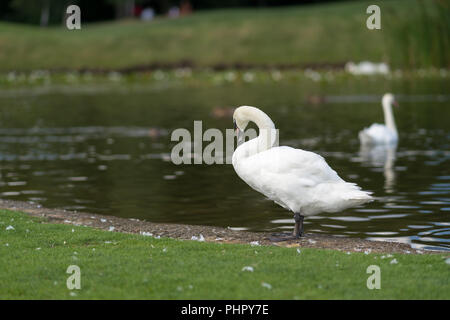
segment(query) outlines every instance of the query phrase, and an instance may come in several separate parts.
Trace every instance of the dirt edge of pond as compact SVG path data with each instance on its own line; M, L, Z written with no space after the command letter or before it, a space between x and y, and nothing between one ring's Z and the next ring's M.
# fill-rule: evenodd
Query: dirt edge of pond
M299 63L250 63L246 62L224 63L214 63L206 65L199 64L191 60L184 59L172 62L166 62L156 61L151 63L131 65L119 68L103 68L93 67L71 68L64 67L58 68L49 68L48 71L54 74L70 73L75 72L79 73L104 74L115 72L123 74L132 74L152 72L157 70L168 71L180 69L203 70L222 71L233 70L240 71L263 70L281 70L279 71L292 70L341 70L345 70L346 61L334 62L321 62ZM0 70L1 74L14 71L23 72L29 72L33 71L32 69L14 70Z
M326 235L307 233L301 239L281 242L273 242L268 239L272 233L239 231L226 228L196 225L156 223L130 218L126 218L58 209L43 208L40 205L26 202L0 199L0 209L24 212L32 216L44 218L46 222L82 226L86 226L109 231L151 235L155 237L163 237L186 240L191 240L203 236L205 242L232 243L260 245L271 245L287 247L312 248L332 249L347 252L424 254L437 253L442 253L442 251L419 250L411 248L408 244L392 242L376 241L354 238L346 238Z

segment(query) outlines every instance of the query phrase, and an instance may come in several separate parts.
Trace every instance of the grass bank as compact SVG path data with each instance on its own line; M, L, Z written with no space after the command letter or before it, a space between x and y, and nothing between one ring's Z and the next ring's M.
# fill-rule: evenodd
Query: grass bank
M356 1L328 4L266 9L235 9L200 12L180 19L160 19L147 23L134 20L92 24L82 24L82 31L69 31L61 26L45 28L4 23L0 22L0 71L44 69L65 69L95 68L117 69L139 65L177 63L185 60L199 67L224 64L272 65L287 64L303 65L367 60L374 61L385 61L401 67L449 67L449 37L448 8L443 1L392 0L378 2L381 8L382 30L370 30L366 29L366 10L371 1Z
M392 255L355 253L348 254L332 250L290 248L210 243L167 239L97 230L87 227L50 224L22 213L0 209L0 298L5 299L29 298L34 299L93 299L97 298L156 299L374 299L450 299L449 267L443 254L421 255L399 254ZM71 265L78 265L81 271L81 289L71 291L66 288L67 268ZM369 265L378 265L381 270L381 290L368 290L365 283L370 275L365 271Z

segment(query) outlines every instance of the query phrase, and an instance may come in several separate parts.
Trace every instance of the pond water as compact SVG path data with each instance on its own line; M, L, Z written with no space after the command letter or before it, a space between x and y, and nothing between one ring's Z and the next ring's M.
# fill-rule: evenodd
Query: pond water
M0 96L0 198L31 201L47 206L160 222L211 225L255 231L276 231L293 229L292 215L249 187L237 177L231 165L174 165L170 159L170 150L175 143L170 141L170 133L177 128L186 128L193 132L193 120L203 120L203 130L210 128L232 128L231 117L224 108L245 104L259 106L270 115L280 130L280 144L310 150L321 154L343 179L356 183L366 190L373 191L377 199L372 203L336 214L323 214L305 219L305 231L341 236L405 242L417 248L450 250L450 98L445 93L447 83L438 80L427 87L401 83L374 86L358 84L325 87L316 84L303 88L295 83L227 86L156 88L134 87L102 90L4 91ZM381 93L388 90L398 93L400 108L394 110L400 138L397 150L359 150L358 131L374 122L383 122L380 100Z

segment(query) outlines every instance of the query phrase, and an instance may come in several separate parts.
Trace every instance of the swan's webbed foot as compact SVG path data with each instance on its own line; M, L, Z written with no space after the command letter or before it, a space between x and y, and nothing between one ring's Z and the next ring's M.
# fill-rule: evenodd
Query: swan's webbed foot
M286 241L295 240L299 238L299 236L295 236L294 234L290 233L273 233L270 238L268 238L270 241L275 242L279 242Z

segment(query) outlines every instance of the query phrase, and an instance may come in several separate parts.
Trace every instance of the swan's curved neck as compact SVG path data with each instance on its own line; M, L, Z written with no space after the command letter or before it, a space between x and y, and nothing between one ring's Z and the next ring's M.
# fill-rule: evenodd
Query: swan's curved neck
M395 132L397 132L397 130L393 114L392 109L391 103L389 101L385 101L385 99L382 104L383 104L384 115L385 123L386 126L391 129Z
M248 107L242 114L242 120L247 121L251 121L255 123L258 127L259 133L258 137L242 144L236 150L236 154L239 158L246 157L262 152L271 148L277 145L278 141L278 136L277 131L273 122L267 114L256 108Z

